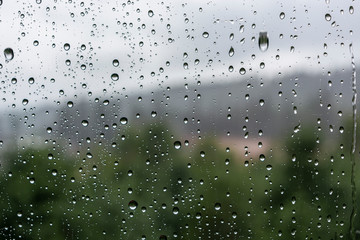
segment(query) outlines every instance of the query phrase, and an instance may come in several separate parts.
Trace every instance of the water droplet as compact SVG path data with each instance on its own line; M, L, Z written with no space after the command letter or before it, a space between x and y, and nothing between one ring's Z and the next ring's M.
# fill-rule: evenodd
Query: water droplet
M55 176L57 176L57 172L58 173L56 169L53 169L52 171L52 175Z
M260 63L260 68L263 69L265 68L265 63L263 62Z
M229 55L231 58L234 54L234 49L232 46L229 51Z
M112 62L114 67L118 67L119 66L119 62L118 59L114 59L113 62Z
M179 212L179 208L178 207L174 207L172 212L173 212L174 215L177 215Z
M31 84L33 84L35 82L34 77L33 79L32 77L28 79L28 83Z
M135 210L137 208L138 204L135 200L131 200L128 205L131 210Z
M10 48L6 48L4 51L4 55L7 62L12 60L14 57L14 53L12 49Z
M119 80L119 75L117 73L113 73L111 76L111 78L114 82L115 81Z
M73 102L72 101L68 101L67 104L68 107L71 108L73 107Z
M285 13L283 12L281 12L279 16L282 21L285 17Z
M262 99L259 100L259 105L262 106L265 104L265 101Z
M220 203L216 203L215 206L215 210L217 210L217 211L221 209L221 204Z
M181 147L181 142L179 141L175 141L174 144L175 149L180 149Z
M69 43L65 43L64 46L64 50L67 51L70 49L70 44Z
M259 156L259 160L261 161L265 161L265 156L266 155L262 154Z
M87 120L84 120L80 123L85 127L89 125L87 124L89 124Z
M128 123L128 119L126 117L122 117L120 120L120 122L122 125L126 125Z
M23 99L22 102L22 103L25 107L28 103L28 99Z
M148 16L151 17L155 16L154 15L153 11L151 10L148 11Z
M209 37L209 33L207 32L203 32L202 36L205 38L208 38Z
M259 43L259 49L263 52L265 52L268 48L269 44L269 40L267 34L267 32L260 32L259 35L259 40L258 45Z
M354 8L355 7L351 6L349 8L349 13L352 14L354 13Z
M272 165L267 165L266 168L269 172L272 168Z
M240 72L241 75L244 75L246 72L245 68L241 68L239 72Z
M332 18L330 14L326 14L325 17L326 21L331 21L331 17Z

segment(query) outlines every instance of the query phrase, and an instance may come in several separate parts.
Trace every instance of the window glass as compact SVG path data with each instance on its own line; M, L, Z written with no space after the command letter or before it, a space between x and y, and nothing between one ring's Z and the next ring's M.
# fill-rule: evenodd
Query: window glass
M20 1L0 0L0 235L2 239L352 239L360 239L359 197L355 189L360 183L357 119L357 93L356 74L360 53L359 3L354 1L166 1L34 0Z

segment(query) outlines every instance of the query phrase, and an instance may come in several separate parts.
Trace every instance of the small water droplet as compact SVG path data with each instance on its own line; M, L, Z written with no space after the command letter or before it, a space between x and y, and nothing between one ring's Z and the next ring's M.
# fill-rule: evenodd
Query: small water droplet
M115 81L119 80L119 75L117 73L113 73L111 76L111 78L114 82Z
M14 57L14 53L12 49L10 48L6 48L4 51L4 55L7 62L12 60Z
M217 211L221 209L221 204L220 203L216 203L215 206L215 210L217 210Z
M128 123L128 119L126 117L122 117L120 120L120 122L122 125L126 125Z
M267 32L260 32L259 35L259 39L258 43L259 45L259 49L263 52L265 52L268 48L269 44L269 40L267 34Z
M234 54L234 49L232 46L229 51L229 55L231 58Z
M354 13L354 8L355 7L351 6L349 8L349 13L352 14Z
M55 176L57 176L57 172L58 173L56 169L53 169L52 171L52 175Z
M28 99L23 99L22 102L22 103L25 107L28 103Z
M239 72L240 72L241 75L244 75L246 72L245 68L241 68Z
M203 32L202 36L205 38L208 38L209 37L209 33L207 32Z
M70 44L69 43L65 43L64 46L64 50L67 51L70 49Z
M178 207L174 207L172 212L173 212L174 215L177 215L179 212L179 208Z
M67 104L68 107L71 108L73 107L73 102L72 101L68 101Z
M181 147L181 142L179 141L175 141L174 144L175 149L180 149Z
M154 15L154 12L151 10L148 11L148 16L151 17L155 16Z
M35 82L34 77L33 79L32 77L28 79L28 83L31 84L33 84Z
M87 120L84 120L80 123L85 127L89 125L87 124L89 124Z
M137 208L138 204L135 200L131 200L128 205L131 210L135 210Z
M114 59L113 62L112 62L114 67L118 67L119 66L119 62L118 59Z
M331 21L332 18L330 14L326 14L325 17L326 21Z
M281 12L279 16L282 21L285 17L285 13L283 12Z
M266 155L262 154L259 156L259 160L261 161L265 161L265 156Z

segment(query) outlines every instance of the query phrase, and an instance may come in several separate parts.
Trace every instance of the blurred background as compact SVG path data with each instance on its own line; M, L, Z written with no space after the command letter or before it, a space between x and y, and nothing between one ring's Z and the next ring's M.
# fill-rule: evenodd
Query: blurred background
M293 1L289 2L243 1L112 1L38 0L20 1L0 0L0 237L4 239L360 239L359 198L355 188L360 185L356 74L360 53L359 3L354 1Z

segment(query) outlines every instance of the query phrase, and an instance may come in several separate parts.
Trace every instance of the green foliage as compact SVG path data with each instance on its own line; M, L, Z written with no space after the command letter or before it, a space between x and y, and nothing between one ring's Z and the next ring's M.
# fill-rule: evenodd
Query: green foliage
M31 148L18 152L8 152L0 179L1 195L0 199L1 211L1 236L5 239L139 239L159 239L161 235L171 238L188 239L241 239L245 238L260 239L335 239L348 236L349 218L351 209L349 175L350 164L341 158L342 153L333 149L326 151L321 150L322 145L317 142L317 137L309 130L303 130L283 144L286 154L282 150L264 153L267 157L263 163L257 157L251 158L249 164L244 164L245 156L239 156L221 147L214 139L192 141L188 146L182 145L180 149L175 149L174 144L177 139L165 127L155 124L146 128L123 128L119 138L111 146L95 145L79 150L79 154L73 153L67 154L59 149L39 149ZM344 153L343 158L348 159L349 155Z

